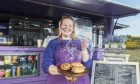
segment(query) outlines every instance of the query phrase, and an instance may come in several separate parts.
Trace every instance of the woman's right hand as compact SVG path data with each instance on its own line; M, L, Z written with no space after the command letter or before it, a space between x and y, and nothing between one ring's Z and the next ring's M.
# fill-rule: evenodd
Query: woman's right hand
M50 65L49 68L49 73L53 75L61 75L58 71L58 70L57 66L53 65Z

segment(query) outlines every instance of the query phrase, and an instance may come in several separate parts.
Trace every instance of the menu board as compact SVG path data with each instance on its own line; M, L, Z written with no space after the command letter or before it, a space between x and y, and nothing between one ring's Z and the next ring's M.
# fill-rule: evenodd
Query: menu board
M94 62L96 61L93 62L92 75L91 80L91 84L139 84L139 63L137 62L112 62L98 61Z

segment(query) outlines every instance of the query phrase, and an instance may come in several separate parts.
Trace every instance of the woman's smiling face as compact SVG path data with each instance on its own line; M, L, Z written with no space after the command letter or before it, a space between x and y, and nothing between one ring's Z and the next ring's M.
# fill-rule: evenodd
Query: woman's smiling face
M62 35L62 36L67 37L71 36L72 33L74 29L74 24L72 20L68 19L64 19L62 22L61 26L60 24L60 28Z

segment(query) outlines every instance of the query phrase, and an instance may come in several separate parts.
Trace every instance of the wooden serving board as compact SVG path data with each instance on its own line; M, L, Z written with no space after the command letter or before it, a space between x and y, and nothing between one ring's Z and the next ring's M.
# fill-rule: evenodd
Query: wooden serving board
M88 70L86 68L84 72L80 73L73 73L73 72L69 70L64 70L60 69L58 70L59 72L60 73L65 76L78 77L83 76L87 74L88 74Z

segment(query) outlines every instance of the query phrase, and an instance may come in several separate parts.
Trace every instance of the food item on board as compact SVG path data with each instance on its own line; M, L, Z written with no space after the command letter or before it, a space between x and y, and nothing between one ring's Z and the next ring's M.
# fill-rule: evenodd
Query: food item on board
M73 67L71 71L74 73L81 73L85 71L85 67L79 66L75 67Z
M72 64L71 62L71 67L72 67L71 71L74 73L81 73L85 71L85 66L82 64L78 62L73 62Z
M71 67L78 67L79 66L84 67L84 65L78 62L73 62L69 65L71 65Z
M60 68L63 70L68 70L74 73L81 73L85 71L85 66L79 62L73 62L71 63L65 63L60 65Z
M71 69L70 63L63 63L65 64L61 64L60 67L62 70L67 70Z

